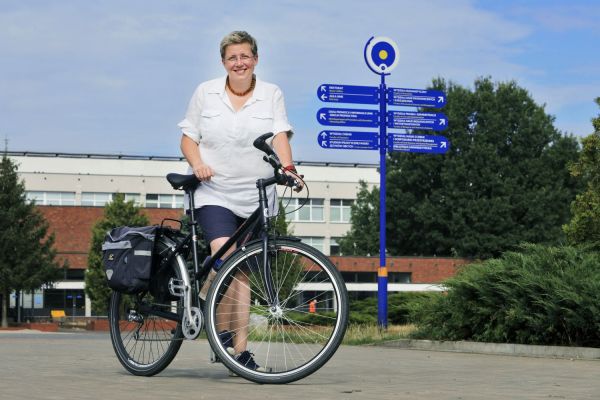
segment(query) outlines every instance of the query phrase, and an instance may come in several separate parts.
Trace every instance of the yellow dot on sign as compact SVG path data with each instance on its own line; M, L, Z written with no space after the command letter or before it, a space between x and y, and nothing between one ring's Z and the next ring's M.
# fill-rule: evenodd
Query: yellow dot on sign
M380 59L384 60L387 59L388 55L387 51L385 50L380 50L379 55Z

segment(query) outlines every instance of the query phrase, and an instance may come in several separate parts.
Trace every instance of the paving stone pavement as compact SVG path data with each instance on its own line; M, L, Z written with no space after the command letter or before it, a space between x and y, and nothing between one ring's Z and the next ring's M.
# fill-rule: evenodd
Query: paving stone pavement
M326 366L308 378L288 385L258 385L239 378L231 378L221 364L209 364L209 346L205 340L184 343L178 355L170 366L159 375L149 378L132 376L125 371L115 357L108 334L102 333L32 333L2 331L0 335L0 400L23 399L125 399L129 400L180 399L292 399L296 400L337 399L558 399L600 399L600 361L518 357L440 352L363 346L343 346Z

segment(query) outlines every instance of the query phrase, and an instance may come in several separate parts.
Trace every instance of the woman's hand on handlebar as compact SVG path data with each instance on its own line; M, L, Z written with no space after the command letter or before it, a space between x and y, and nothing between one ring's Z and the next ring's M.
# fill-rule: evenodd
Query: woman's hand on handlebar
M288 186L292 187L295 192L299 192L303 189L304 185L304 183L302 179L304 175L298 175L297 172L290 171L286 171L284 172L289 182Z
M206 164L202 163L198 163L198 164L193 165L192 168L194 174L199 180L204 181L210 181L212 176L214 176L214 173L211 167Z

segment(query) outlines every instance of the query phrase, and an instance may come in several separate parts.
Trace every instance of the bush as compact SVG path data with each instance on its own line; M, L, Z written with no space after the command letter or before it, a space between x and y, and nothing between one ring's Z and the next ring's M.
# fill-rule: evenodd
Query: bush
M411 318L418 326L416 337L441 340L470 340L492 342L507 342L525 344L590 346L600 347L600 254L572 247L547 247L539 245L524 245L520 252L505 253L501 258L466 266L454 277L443 283L448 287L447 295L440 295L411 304Z

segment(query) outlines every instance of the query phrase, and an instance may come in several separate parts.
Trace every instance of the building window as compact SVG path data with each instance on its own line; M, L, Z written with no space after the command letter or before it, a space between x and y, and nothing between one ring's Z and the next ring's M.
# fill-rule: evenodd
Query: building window
M348 199L330 199L330 218L331 222L337 222L348 223L350 222L351 208L353 200Z
M300 237L301 241L306 244L309 245L322 252L324 252L324 238L322 237Z
M124 197L125 202L133 201L133 203L137 206L141 206L141 198L140 194L136 193L125 193L125 199Z
M44 191L26 191L26 197L27 201L35 201L39 205L51 205L74 206L75 204L75 192L66 192Z
M112 201L117 193L95 192L82 192L81 205L84 206L104 206ZM136 206L141 205L140 200L140 195L137 193L124 193L124 202L133 201Z
M324 199L307 199L309 200L295 198L290 200L289 203L285 203L286 213L288 216L288 221L313 222L324 222Z
M167 194L146 194L146 200L145 207L150 208L183 208L183 201L184 197L183 195Z
M330 250L329 255L334 256L338 256L342 255L339 243L338 240L341 238L335 237L331 237L330 240Z
M82 192L81 205L84 206L104 206L112 200L112 193L98 192Z
M406 284L411 283L411 273L409 272L389 272L388 275L388 282L391 283L404 283Z
M343 278L346 283L377 283L377 272L355 272L343 271L341 273Z

